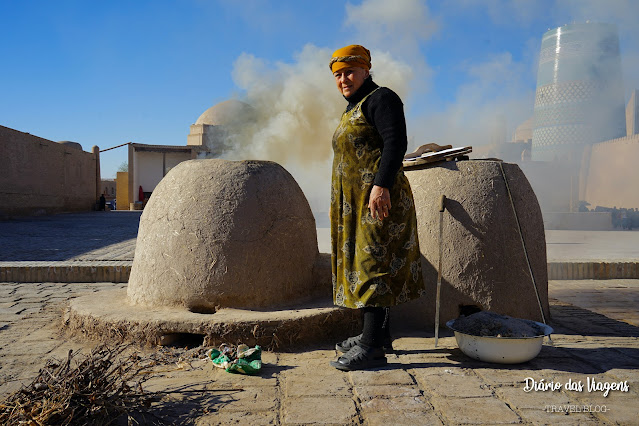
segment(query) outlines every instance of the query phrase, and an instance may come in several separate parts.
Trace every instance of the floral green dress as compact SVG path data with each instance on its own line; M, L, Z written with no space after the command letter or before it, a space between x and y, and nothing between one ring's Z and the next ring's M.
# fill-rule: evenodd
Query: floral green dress
M349 111L344 113L332 141L334 155L332 173L330 217L331 221L332 271L333 298L336 305L351 308L361 308L366 306L383 307L396 305L416 298L424 294L415 208L410 185L401 167L390 192L391 204L390 215L382 220L373 218L368 207L369 196L380 164L383 142L379 132L368 123L360 108L370 94Z

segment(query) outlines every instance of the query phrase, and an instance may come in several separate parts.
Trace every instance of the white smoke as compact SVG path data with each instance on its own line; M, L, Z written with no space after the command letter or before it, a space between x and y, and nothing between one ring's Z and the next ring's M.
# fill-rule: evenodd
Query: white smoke
M276 161L285 167L295 178L306 195L314 211L328 211L332 153L331 141L333 133L346 106L346 102L338 91L328 65L333 49L323 48L308 44L296 55L293 63L270 63L248 54L243 54L235 61L233 75L236 85L246 93L246 102L255 108L255 121L245 124L225 142L232 148L223 155L228 159L258 159ZM373 51L372 55L376 77L397 89L398 93L408 93L411 71L409 66L394 59L387 53Z
M626 101L631 90L639 87L639 25L637 25L637 16L639 16L639 2L635 0L608 0L604 1L594 0L556 0L555 6L558 14L571 16L571 22L584 22L587 21L616 24L619 31L623 77L625 89ZM560 25L570 22L561 22Z
M539 49L542 32L515 51L496 51L481 62L460 59L458 69L466 74L466 83L458 87L451 101L443 102L427 94L435 73L427 59L425 46L442 32L456 30L447 26L454 15L486 12L493 22L488 24L511 29L517 26L530 27L542 22L545 29L575 21L591 20L617 23L620 28L626 82L639 83L636 69L629 74L627 69L639 63L637 41L629 41L626 34L637 35L638 30L634 22L639 13L639 2L628 0L597 1L593 0L553 0L541 3L536 0L488 0L484 1L462 0L440 3L437 16L433 15L425 2L417 0L365 0L358 4L346 3L343 28L354 30L351 38L336 46L323 47L307 44L291 63L271 63L244 53L235 61L233 75L236 85L245 92L245 100L257 110L256 118L231 139L232 150L224 156L231 159L257 158L277 161L289 170L300 184L315 211L327 211L332 152L331 147L332 134L346 103L336 88L327 64L333 50L347 44L362 44L371 50L374 81L395 91L404 99L410 150L428 141L443 144L480 146L494 141L495 128L501 126L505 120L508 125L507 140L516 126L532 116ZM411 105L417 98L422 105L419 115L411 112ZM439 73L447 72L437 67Z
M532 113L534 98L534 91L524 78L529 75L526 64L514 61L510 53L504 53L490 58L484 63L466 64L464 69L469 77L467 83L460 86L455 95L455 101L423 116L412 119L409 127L417 145L429 142L459 146L471 145L475 147L495 142L495 129L501 126L503 121L519 124L527 119ZM504 135L509 139L509 135Z
M256 109L256 121L245 126L227 142L232 148L224 157L231 159L251 158L272 160L282 164L296 179L305 193L314 211L328 211L328 205L332 154L331 139L346 103L337 89L328 66L332 51L343 46L321 47L308 44L296 55L293 63L270 63L248 54L242 54L234 64L233 78L237 86L246 92L246 101ZM419 43L431 37L438 27L423 2L416 0L400 0L391 4L381 0L367 0L358 5L347 4L344 26L357 29L353 39L342 44L362 44L371 50L373 79L379 84L390 87L404 99L427 86L431 71L419 49Z
M639 16L639 2L635 0L516 0L458 0L443 3L440 12L444 21L450 17L469 16L485 12L491 20L487 25L495 25L501 28L521 27L526 30L530 28L541 28L537 38L517 52L532 58L538 56L541 37L544 31L566 24L592 22L617 24L619 31L626 98L632 88L639 88L639 28L636 17ZM536 74L536 66L533 71L533 79Z

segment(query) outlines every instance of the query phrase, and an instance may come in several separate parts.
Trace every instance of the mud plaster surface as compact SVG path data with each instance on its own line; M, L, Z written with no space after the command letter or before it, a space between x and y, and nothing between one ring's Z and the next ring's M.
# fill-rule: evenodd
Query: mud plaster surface
M439 259L440 235L440 219L443 225L442 240L442 276L439 324L460 317L462 305L470 305L513 317L542 321L541 306L547 320L549 316L548 299L548 279L545 238L543 220L536 196L526 177L516 164L502 163L512 198L512 205L499 161L450 161L406 172L414 194L417 216L419 241L425 282L426 296L407 304L393 318L428 328L434 325ZM441 195L446 197L445 211L441 217L438 208ZM521 227L520 236L516 217Z
M128 289L128 299L138 305L184 307L194 312L214 313L219 307L257 309L279 307L295 302L311 300L324 290L314 285L313 270L318 254L315 220L307 200L292 176L277 163L264 161L231 161L210 159L184 161L174 168L159 183L142 213Z

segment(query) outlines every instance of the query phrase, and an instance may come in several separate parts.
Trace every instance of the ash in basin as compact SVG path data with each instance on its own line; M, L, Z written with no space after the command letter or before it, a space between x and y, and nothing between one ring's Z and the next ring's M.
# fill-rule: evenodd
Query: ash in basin
M455 320L452 326L455 330L470 335L488 337L512 337L516 338L525 337L532 337L544 335L544 330L534 322L530 320L515 318L489 311L482 311L468 316L463 316Z

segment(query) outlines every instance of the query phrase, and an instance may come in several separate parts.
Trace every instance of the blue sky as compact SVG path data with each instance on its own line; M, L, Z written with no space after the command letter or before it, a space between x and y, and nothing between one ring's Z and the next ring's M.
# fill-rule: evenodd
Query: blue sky
M542 34L550 28L576 21L614 22L619 25L626 92L639 85L639 32L636 24L639 2L630 0L458 0L436 1L401 0L307 1L216 0L150 1L0 1L0 125L56 141L69 140L79 142L89 152L94 144L104 149L130 141L151 144L185 145L189 127L206 108L231 97L246 99L260 85L262 73L264 86L278 80L278 70L287 69L282 78L295 74L303 80L332 84L327 65L316 73L296 64L305 47L321 56L346 44L357 43L391 56L392 62L406 65L410 71L392 77L405 101L409 134L415 146L424 141L465 141L483 132L489 116L505 115L510 130L532 114L536 75L536 61ZM113 177L118 166L126 160L126 149L121 148L102 154L102 178ZM253 74L250 83L240 75L249 68ZM335 101L344 103L334 88Z

